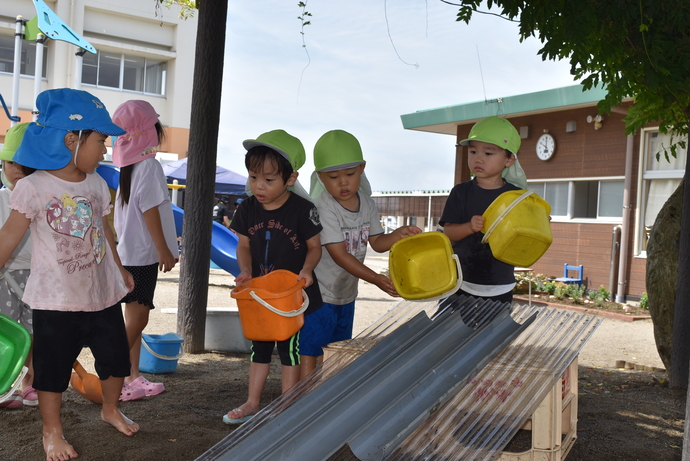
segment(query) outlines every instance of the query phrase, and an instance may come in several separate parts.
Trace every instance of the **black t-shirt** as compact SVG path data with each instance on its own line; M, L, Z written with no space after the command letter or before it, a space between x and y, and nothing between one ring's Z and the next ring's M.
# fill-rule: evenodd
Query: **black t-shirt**
M224 217L229 217L228 210L223 202L219 202L214 206L213 213L213 220L221 224L224 224Z
M322 229L317 210L313 203L291 192L286 203L276 210L265 210L254 196L243 201L236 210L230 227L239 234L249 237L253 277L264 275L276 269L286 269L298 274L302 269L307 253L306 241L318 234ZM316 276L313 273L314 283L305 289L309 298L309 306L305 314L311 313L321 307L323 303Z
M501 285L515 283L514 266L502 262L494 258L488 243L480 243L484 235L482 232L477 232L459 241L452 242L452 246L460 261L464 280L470 283L485 285ZM472 216L481 215L498 196L507 191L520 189L514 185L506 182L500 189L483 189L473 180L458 184L451 190L439 223L442 227L446 224L461 224L471 221Z

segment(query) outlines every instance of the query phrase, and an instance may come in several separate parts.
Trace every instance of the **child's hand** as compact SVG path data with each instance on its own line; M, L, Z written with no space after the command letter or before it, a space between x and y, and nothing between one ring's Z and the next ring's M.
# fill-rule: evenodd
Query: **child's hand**
M480 232L483 228L485 219L483 216L479 215L474 215L476 216L473 216L469 224L472 231L474 233Z
M313 283L313 276L312 271L306 270L301 270L299 274L297 279L298 281L304 279L305 283L304 288L311 286Z
M127 270L122 267L120 269L125 284L129 290L130 293L134 290L135 284L133 277Z
M166 272L171 271L174 267L176 263L176 260L171 252L166 248L166 251L158 254L159 260L159 270Z
M382 274L377 274L373 281L373 283L383 291L393 297L400 297L391 280L386 276Z
M235 283L237 287L238 287L246 283L250 280L252 279L252 278L251 274L245 271L242 271L235 279Z
M421 233L422 231L419 227L415 226L402 226L394 231L394 233L398 233L401 239L403 238L412 236Z

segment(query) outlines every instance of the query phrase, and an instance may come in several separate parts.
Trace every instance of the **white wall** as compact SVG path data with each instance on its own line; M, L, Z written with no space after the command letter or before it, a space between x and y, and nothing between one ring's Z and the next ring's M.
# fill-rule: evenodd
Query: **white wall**
M156 17L155 1L151 0L52 0L45 3L68 25L98 49L165 60L168 64L166 91L166 96L153 96L140 93L98 88L84 84L81 88L98 96L112 112L118 105L130 99L143 99L149 101L160 113L162 125L189 129L197 19L182 20L177 18L177 7L169 10L161 6ZM42 89L65 87L75 87L75 53L79 48L65 42L48 40L47 78L42 84ZM22 15L27 21L36 15L32 0L1 0L0 5L0 33L14 36L15 16ZM21 78L19 108L25 110L31 110L34 100L33 79ZM0 87L5 101L9 104L12 98L12 75L0 74Z

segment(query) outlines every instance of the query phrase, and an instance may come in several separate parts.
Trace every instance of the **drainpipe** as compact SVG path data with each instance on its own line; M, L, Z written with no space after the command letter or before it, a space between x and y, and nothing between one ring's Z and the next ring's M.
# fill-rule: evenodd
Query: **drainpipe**
M627 282L627 274L626 269L627 265L630 213L630 203L632 176L633 150L633 145L634 139L632 134L627 135L626 151L625 178L623 200L623 208L621 238L618 277L618 287L615 300L618 303L625 303L625 294Z
M617 289L616 285L618 272L617 269L618 260L620 252L620 238L622 227L621 225L616 225L612 231L612 238L611 255L609 275L609 282L608 287L609 291L613 294Z

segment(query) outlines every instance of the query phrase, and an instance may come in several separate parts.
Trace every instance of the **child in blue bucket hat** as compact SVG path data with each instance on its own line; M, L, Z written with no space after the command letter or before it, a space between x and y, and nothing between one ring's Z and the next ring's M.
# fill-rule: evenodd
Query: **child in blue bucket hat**
M72 445L65 440L60 413L62 394L69 384L72 366L84 345L90 347L95 359L95 368L101 383L103 400L101 418L126 435L134 435L140 427L119 411L118 405L124 379L130 372L129 349L120 301L133 287L133 278L122 266L116 251L113 234L104 217L111 212L110 193L104 180L94 172L106 152L106 137L126 134L124 130L113 123L103 103L88 92L69 89L43 91L37 98L38 119L28 127L13 160L38 171L18 182L10 199L11 214L0 232L0 266L4 265L26 231L30 227L33 249L31 264L31 276L27 282L23 299L33 310L34 340L34 383L43 420L43 443L47 459L70 459L79 456Z

